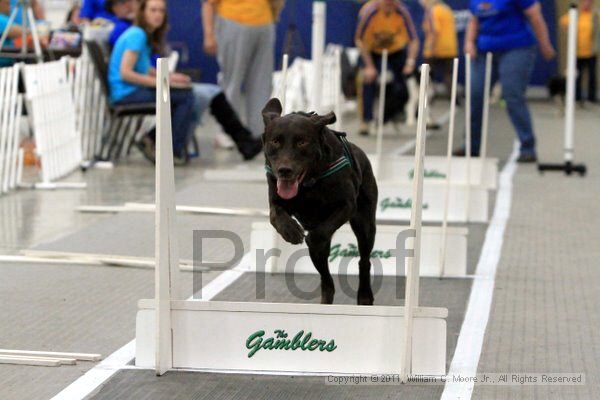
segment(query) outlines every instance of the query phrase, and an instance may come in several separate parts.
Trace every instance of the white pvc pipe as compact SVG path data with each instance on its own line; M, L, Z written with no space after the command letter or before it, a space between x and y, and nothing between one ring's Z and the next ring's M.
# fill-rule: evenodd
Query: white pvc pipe
M336 57L334 78L335 80L334 91L334 109L336 116L336 122L334 126L334 130L341 131L343 123L342 108L342 73L341 62L342 50L338 47L334 52Z
M568 47L567 54L567 80L565 112L565 126L564 149L564 156L565 162L572 162L574 158L574 123L576 74L577 76L576 61L577 33L578 17L578 11L576 7L572 7L569 11Z
M458 71L459 60L456 57L453 62L453 70L450 111L450 117L448 133L447 152L447 161L445 187L444 198L444 212L442 222L442 242L440 252L440 277L444 277L445 271L446 248L447 244L447 231L449 207L449 197L451 181L452 154L455 122L456 106Z
M465 120L466 140L465 147L467 183L468 183L467 188L466 204L465 211L466 209L465 221L469 221L470 213L470 199L471 165L471 158L472 150L471 141L472 137L471 126L471 89L472 85L471 62L472 62L470 54L465 54L466 67L465 71L466 75L465 83L466 89Z
M284 54L283 57L282 67L281 86L281 91L280 96L282 107L282 111L285 116L286 112L286 105L287 83L288 67L289 59L288 54Z
M407 381L408 377L412 372L412 344L414 309L419 306L419 290L420 256L422 211L423 193L424 163L426 140L426 125L428 109L427 98L430 68L428 64L422 64L421 69L421 74L417 128L413 185L411 217L410 227L415 233L413 244L414 255L407 259L405 297L405 325L403 355L403 361L401 365L401 378L403 382Z
M178 263L179 261L177 239L175 231L175 189L172 138L168 58L160 58L157 63L156 110L156 164L155 171L156 179L155 248L156 253L155 286L156 330L156 352L155 367L157 375L161 375L172 368L172 342L171 299L182 299L179 286L180 282Z
M381 64L380 83L379 94L377 124L376 151L377 168L376 173L376 177L380 178L380 172L382 169L383 136L384 114L385 107L386 85L387 81L388 51L383 49Z
M485 159L487 155L487 142L489 126L489 119L490 97L491 84L492 68L493 54L489 51L486 55L485 85L484 83L484 99L482 120L481 141L480 151L481 165L485 165ZM480 176L482 180L483 172L483 168L482 166Z
M323 60L325 44L326 5L325 1L318 0L313 2L312 40L312 64L313 70L312 93L311 109L316 112L321 112L322 83L323 79Z

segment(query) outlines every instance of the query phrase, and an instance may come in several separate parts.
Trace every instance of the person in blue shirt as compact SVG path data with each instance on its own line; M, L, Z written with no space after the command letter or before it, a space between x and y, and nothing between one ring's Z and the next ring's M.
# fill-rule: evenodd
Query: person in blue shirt
M110 12L108 12L105 6L105 0L83 0L82 6L80 12L80 16L84 23L90 22L97 18L103 18L111 21L112 16Z
M109 43L111 48L113 47L120 36L129 28L133 25L133 21L138 5L138 0L105 0L105 6L106 10L110 15L110 19L114 26L109 37Z
M473 59L471 83L472 91L471 119L472 133L471 147L473 156L479 156L480 147L485 71L485 53L493 52L493 78L500 81L509 116L520 141L520 151L519 162L536 162L535 137L525 94L534 66L538 47L543 57L548 60L554 58L556 53L550 40L546 23L543 18L540 3L536 0L470 0L470 9L472 16L468 24L464 44L464 52L471 55ZM455 151L455 155L465 155L465 148Z
M10 10L10 0L0 0L0 37L8 27L9 18ZM14 44L13 39L21 37L22 31L20 26L13 24L10 28L10 30L4 43L2 48L12 47ZM6 58L0 58L0 67L11 66L14 62L12 59Z
M142 2L138 15L138 25L127 29L116 42L110 58L108 76L110 91L110 101L114 104L150 103L155 101L155 77L156 71L151 66L151 55L154 47L160 47L167 28L166 19L166 5L163 0L150 0ZM191 90L175 90L171 90L173 149L176 165L187 163L186 144L188 139L193 133L195 126L193 122L194 100ZM143 138L140 146L146 158L154 161L154 133L150 133ZM170 78L172 84L185 84L189 82L188 78L179 74L172 74Z
M108 76L110 91L110 101L115 104L147 103L155 101L155 71L151 64L151 54L162 52L167 28L166 4L164 0L142 0L136 15L135 24L124 32L116 42L110 58ZM199 122L202 112L209 107L213 115L223 128L233 139L244 159L252 159L262 150L261 139L253 139L249 130L241 124L237 115L217 85L192 83L188 75L177 73L171 73L170 78L172 85L188 85L192 90L171 90L174 160L181 164L188 162L185 147L188 139ZM150 131L137 145L148 159L154 161L154 131Z

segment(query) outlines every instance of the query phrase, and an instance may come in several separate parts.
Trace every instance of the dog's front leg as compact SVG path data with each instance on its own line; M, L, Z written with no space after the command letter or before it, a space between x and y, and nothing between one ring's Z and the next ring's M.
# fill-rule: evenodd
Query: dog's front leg
M272 225L284 240L292 244L301 244L304 239L304 229L284 210L280 207L274 204L272 204L270 208L270 221Z
M353 205L349 205L341 207L315 229L310 231L306 239L311 260L321 277L321 304L332 304L333 302L335 291L334 283L329 269L328 260L330 254L331 240L333 235L343 224L347 222L350 216L353 212Z

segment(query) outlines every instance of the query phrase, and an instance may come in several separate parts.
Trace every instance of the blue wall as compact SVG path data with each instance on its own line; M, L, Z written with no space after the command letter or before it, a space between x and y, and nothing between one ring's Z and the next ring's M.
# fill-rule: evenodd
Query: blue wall
M218 67L215 59L204 54L202 49L203 37L200 10L200 0L168 0L171 26L169 37L175 48L187 47L190 59L182 60L182 67L202 69L202 81L209 82L216 82ZM276 53L277 67L279 67L286 35L290 28L296 27L296 34L292 36L290 52L292 57L299 56L310 58L311 44L312 0L287 0L277 27ZM357 17L362 2L347 0L328 0L327 5L327 21L326 42L331 43L337 43L346 46L353 46L353 38ZM544 85L549 77L556 73L557 61L546 62L539 56L531 83L537 85ZM552 40L556 43L556 22L554 0L541 0L544 15L549 27ZM419 30L421 26L423 12L417 0L404 0L410 11ZM469 0L445 0L456 11L468 9ZM463 33L459 31L459 39L462 44Z

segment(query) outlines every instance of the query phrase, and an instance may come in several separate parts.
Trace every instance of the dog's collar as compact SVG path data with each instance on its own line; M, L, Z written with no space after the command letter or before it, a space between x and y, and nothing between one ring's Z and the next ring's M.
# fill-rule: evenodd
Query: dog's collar
M330 176L343 169L349 166L353 168L354 160L350 151L347 139L346 138L346 133L340 132L334 132L337 138L341 141L343 148L343 155L335 161L329 165L327 169L319 176L308 181L303 183L303 186L307 186L309 187L315 184L319 180L323 179ZM269 174L274 175L273 171L269 165L265 164L265 171Z

